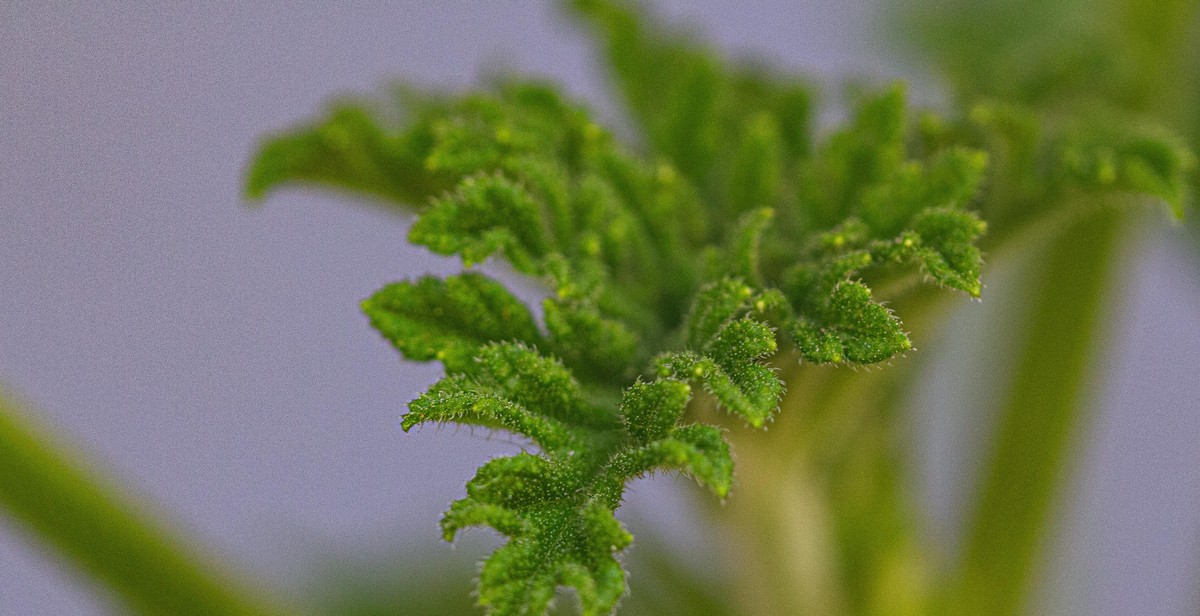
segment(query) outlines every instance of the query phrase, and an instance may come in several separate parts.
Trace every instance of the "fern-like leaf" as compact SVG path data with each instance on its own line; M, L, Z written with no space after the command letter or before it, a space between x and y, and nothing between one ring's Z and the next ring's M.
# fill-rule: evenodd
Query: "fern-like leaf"
M467 487L467 497L455 502L442 520L443 536L451 541L462 528L486 524L511 539L485 562L480 579L480 602L496 615L543 614L559 585L575 587L585 614L605 614L612 610L625 588L624 573L615 555L632 540L613 515L628 480L660 469L687 473L723 497L732 482L732 464L727 444L715 427L678 425L692 392L684 382L671 380L637 383L625 391L617 416L587 403L578 384L561 364L517 343L505 343L482 348L477 363L460 374L449 375L412 403L402 425L406 430L425 422L453 422L501 429L529 438L542 451L493 460L481 468Z
M501 284L477 273L466 273L443 280L433 277L426 277L414 283L400 282L385 287L363 302L362 306L373 326L409 360L418 361L439 360L452 372L462 372L473 362L482 346L493 341L518 341L533 345L539 344L542 338L527 308Z
M478 599L495 616L543 614L561 585L574 588L584 614L609 614L626 589L618 556L632 538L614 516L629 481L660 470L688 475L723 499L734 477L730 449L719 429L686 422L695 386L753 428L770 424L784 395L782 356L831 365L884 363L913 346L900 317L864 282L921 272L939 286L978 296L988 226L1012 233L1025 205L1145 194L1182 208L1195 157L1168 135L1140 122L1115 122L1111 113L1068 119L1012 104L983 103L961 118L911 114L901 85L862 95L847 121L819 142L811 137L811 96L802 81L723 59L691 38L655 25L624 0L574 0L569 3L596 35L645 143L626 149L586 111L543 83L500 82L487 91L456 96L405 94L399 113L343 102L316 123L267 140L250 170L247 190L254 199L289 183L316 183L370 194L416 215L408 238L438 254L458 256L468 267L496 258L545 287L541 324L502 284L477 273L389 284L362 304L374 327L410 361L442 361L448 375L411 403L401 426L449 422L505 431L529 441L525 452L485 463L441 521L447 541L469 526L490 526L509 539L481 568Z

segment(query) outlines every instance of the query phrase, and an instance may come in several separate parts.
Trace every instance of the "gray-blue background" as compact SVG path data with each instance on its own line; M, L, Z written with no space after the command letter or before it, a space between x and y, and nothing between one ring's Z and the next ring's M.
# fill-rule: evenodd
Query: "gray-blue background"
M615 114L583 42L547 1L214 4L210 3L0 3L0 379L43 411L48 425L213 549L278 589L303 581L315 555L356 551L440 550L434 521L478 463L514 445L453 429L402 435L396 422L405 402L438 375L436 367L405 365L367 327L356 302L386 281L431 272L452 272L458 265L405 245L403 223L335 196L287 193L254 212L241 206L239 186L243 164L259 135L313 115L333 93L372 90L391 77L456 87L469 85L486 68L510 68L556 78L611 119ZM1200 354L1197 260L1176 229L1153 223L1123 272L1124 296L1111 307L1117 327L1102 356L1095 421L1088 427L1048 568L1056 574L1041 592L1039 611L1067 614L1194 614L1200 544L1200 388L1194 373ZM737 3L655 2L667 14L690 21L726 50L751 51L787 67L830 79L852 75L917 76L876 42L875 4L820 0ZM921 480L935 534L949 546L988 421L973 409L989 390L966 390L961 380L994 369L1004 332L980 337L982 353L955 355L946 336L917 345L941 361L919 396L914 438L923 444ZM102 591L64 571L6 521L0 521L0 615L106 614L113 610ZM670 480L656 480L655 489L636 489L629 513L686 542L689 530ZM951 322L968 332L1006 313L1002 269L991 273L984 304L967 304Z

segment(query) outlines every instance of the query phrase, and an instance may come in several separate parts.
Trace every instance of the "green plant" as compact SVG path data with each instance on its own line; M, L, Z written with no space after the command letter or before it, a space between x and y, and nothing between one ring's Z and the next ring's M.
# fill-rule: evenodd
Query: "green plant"
M415 215L408 240L471 266L494 259L549 289L538 316L500 282L477 271L389 284L362 303L373 326L410 361L441 361L447 376L410 404L402 426L450 422L506 431L529 439L529 451L485 463L441 521L447 541L465 527L487 525L510 539L482 565L477 600L493 614L544 614L561 586L573 587L584 614L609 614L627 590L619 555L633 538L614 516L629 481L653 472L685 473L729 504L716 516L749 552L799 533L823 534L822 547L752 564L741 590L744 613L1014 613L1020 605L1075 415L1124 204L1162 201L1181 217L1189 194L1194 157L1184 140L1156 123L1152 82L1134 88L1120 79L1145 77L1132 69L1082 94L1078 83L1098 84L1088 55L1047 76L1036 59L1065 56L1060 48L1004 61L1031 71L1011 80L991 81L971 68L1002 53L971 59L962 40L949 36L936 49L959 89L959 103L944 114L909 109L902 85L860 91L848 121L827 131L813 125L814 96L805 81L759 67L729 62L687 36L673 34L619 0L578 0L569 4L603 49L641 141L626 145L550 85L502 78L481 92L450 96L400 87L385 101L339 101L321 120L267 139L248 170L247 192L256 201L282 186L311 184L366 194L399 213ZM900 470L905 464L896 399L912 375L906 359L869 373L846 367L886 363L907 352L938 321L941 301L953 292L981 296L983 256L1017 248L1045 250L1044 268L1026 281L1035 306L1005 409L995 457L963 562L952 572L938 572L923 549ZM230 607L197 608L200 613L256 613L235 596ZM199 571L200 590L179 589L171 602L212 592ZM995 477L1006 472L1029 477L1020 489ZM134 601L149 613L174 613L180 608ZM65 535L63 544L84 554L97 550ZM11 510L25 505L0 490ZM736 486L730 442L739 460ZM137 580L120 582L139 595Z
M821 139L813 138L810 91L796 80L724 61L687 38L665 34L619 2L580 1L572 5L606 48L618 85L646 142L626 148L548 86L504 81L488 92L453 98L403 92L401 122L389 127L367 103L340 103L321 122L267 141L250 172L249 193L257 199L283 183L310 182L376 194L418 215L408 238L440 254L459 255L468 266L496 256L550 286L542 325L500 284L478 273L389 285L363 304L374 326L410 361L441 360L449 375L412 403L402 426L449 421L504 430L529 438L537 450L485 464L441 522L447 541L465 526L488 525L511 539L483 565L478 601L496 614L543 613L560 585L574 586L586 615L611 612L626 589L617 555L631 540L613 515L628 481L658 469L686 473L724 499L733 484L732 459L720 428L696 422L719 407L756 429L772 424L788 382L801 391L811 386L798 376L801 364L875 364L912 348L901 318L875 297L924 309L933 296L917 280L978 296L982 261L979 243L989 220L991 245L1000 245L1046 220L1056 231L1080 217L1107 230L1080 234L1079 248L1088 248L1112 226L1104 207L1140 194L1165 200L1181 215L1191 154L1168 133L1139 123L1116 122L1113 108L1053 114L1010 103L980 103L963 116L912 115L899 86L863 95L848 123ZM872 546L846 560L852 582L871 584L879 552ZM1094 276L1082 272L1056 281L1068 299L1098 293ZM1065 345L1047 368L1070 369L1078 350ZM1086 314L1066 314L1066 319L1090 325ZM1047 327L1069 326L1057 317Z

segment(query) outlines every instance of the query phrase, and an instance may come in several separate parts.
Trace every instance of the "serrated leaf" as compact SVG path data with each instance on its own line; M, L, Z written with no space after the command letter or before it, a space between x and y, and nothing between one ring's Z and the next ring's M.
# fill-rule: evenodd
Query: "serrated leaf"
M758 113L750 118L741 136L741 140L732 154L730 179L728 184L730 209L729 214L735 216L756 208L769 208L775 205L781 191L781 178L784 172L784 147L778 122L768 113Z
M741 278L757 286L761 286L763 280L760 268L762 236L774 218L775 212L770 208L759 208L744 214L731 234L727 266L729 275Z
M598 259L605 264L613 279L627 288L633 293L644 296L652 296L661 281L656 280L653 267L662 263L663 256L656 248L656 242L648 233L643 221L625 206L626 200L610 180L589 174L580 181L575 209L584 211L585 231L583 239L587 243L584 253Z
M609 614L625 590L625 575L614 555L628 545L632 539L612 514L620 503L626 482L655 470L683 472L724 497L732 482L732 463L727 442L716 428L698 425L676 426L691 393L686 383L667 380L637 384L626 392L622 410L635 440L612 441L600 434L613 434L603 428L569 448L551 443L543 455L524 453L487 462L467 485L467 496L453 503L441 522L445 539L452 540L464 527L489 525L511 539L485 562L480 578L479 602L493 615L542 615L560 585L576 588L583 614ZM485 371L502 378L489 360ZM540 407L544 401L527 403L528 407Z
M426 246L435 253L446 255L459 254L466 265L479 263L498 251L520 272L537 275L543 273L540 263L550 250L549 239L542 224L541 206L527 190L513 181L502 176L488 174L466 178L454 192L434 201L430 207L411 228L408 239L413 243Z
M566 300L559 298L549 298L543 302L545 324L549 333L548 348L568 366L601 381L619 382L626 381L633 376L631 372L640 351L640 341L637 335L622 322L605 317L594 303L580 300Z
M402 421L402 428L407 431L417 424L428 422L453 422L502 429L528 437L546 450L580 447L581 429L616 427L615 417L586 403L575 379L558 361L538 355L535 351L516 343L496 343L481 348L476 361L461 374L452 375L440 381L411 403Z
M657 470L673 470L688 474L720 498L727 496L732 485L733 465L728 443L716 427L694 424L673 429L660 438L649 442L640 447L622 452L613 462L612 468L619 471L621 477L630 477Z
M755 319L769 321L791 313L785 296L778 289L756 289L746 284L740 279L727 277L705 285L697 291L691 307L683 321L682 330L687 348L705 350L716 340L724 326L741 316L754 315Z
M758 292L738 279L726 278L705 286L699 291L683 324L687 351L662 355L656 362L660 376L671 375L684 380L699 382L729 411L742 417L752 426L760 427L773 416L784 387L771 369L758 362L778 350L774 330L758 319L768 313L790 313L782 294L773 290Z
M482 384L463 375L453 375L440 381L408 405L410 410L403 416L402 427L406 432L418 424L430 422L444 423L449 422L504 430L527 437L545 449L560 449L576 443L569 426L564 422L550 418L526 408L498 392L491 384Z
M691 396L691 389L685 382L673 379L661 379L648 383L639 381L625 390L620 406L622 418L627 431L637 440L644 443L665 437L680 419Z
M850 123L832 134L816 156L806 162L802 169L800 189L805 201L810 205L811 213L825 227L837 225L854 211L864 190L877 184L892 173L904 159L905 97L903 88L897 85L881 93L868 97L860 103Z
M1112 189L1144 194L1159 198L1168 204L1176 218L1182 217L1189 188L1189 175L1196 167L1196 157L1179 139L1156 127L1111 113L1099 115L1105 119L1092 118L1075 126L1060 138L1060 163L1075 182L1089 187Z
M505 166L505 170L518 180L545 208L546 218L552 230L552 243L560 253L570 254L578 251L578 231L571 201L571 179L568 171L562 163L544 157L526 156L508 162Z
M739 367L731 372L712 358L688 352L683 352L664 357L658 363L659 375L672 375L678 378L701 383L705 390L712 394L726 410L741 417L752 427L763 427L774 415L783 392L783 385L773 371L761 364L750 364Z
M948 208L963 207L978 191L982 183L988 157L982 151L953 148L938 155L928 162L913 161L900 166L888 179L864 192L860 208L860 215L876 237L893 237L905 228L916 214L928 208Z
M495 94L471 94L450 101L421 119L417 126L428 133L429 148L424 163L425 168L459 178L480 172L488 172L507 167L513 161L532 155L552 159L571 167L577 164L585 141L581 133L593 126L579 110L568 105L552 87L543 84L523 82L501 82Z
M929 209L917 216L913 224L914 231L919 235L921 245L916 251L924 269L940 283L946 286L964 291L977 298L981 291L980 277L982 268L982 255L975 242L986 230L986 225L972 213L951 209Z
M803 316L798 316L789 331L797 349L805 359L813 363L828 364L836 364L846 361L846 355L842 339L836 332L827 330L822 325Z
M591 27L611 65L617 84L634 117L640 124L655 155L665 157L679 173L693 183L708 199L709 212L718 217L734 216L750 208L773 205L770 200L780 193L779 176L810 150L811 96L807 87L797 79L774 74L758 62L728 62L684 32L677 32L644 14L635 3L607 0L576 0L570 4Z
M409 360L418 361L440 360L450 373L465 371L472 363L483 345L496 341L515 341L536 345L540 343L541 337L527 308L499 283L477 273L465 273L442 280L434 277L425 277L415 282L399 282L388 285L363 302L362 308L375 328Z
M424 166L426 145L420 134L390 135L382 128L374 113L359 104L343 103L332 108L323 121L269 138L260 145L247 172L246 195L258 201L280 186L291 184L317 184L352 190L378 196L413 207L420 207L428 196L451 185L452 178L429 173Z
M755 294L754 289L737 278L725 278L716 282L706 285L699 290L685 319L683 328L686 335L686 344L689 349L702 350L714 339L723 327L749 305Z
M753 427L761 427L774 415L783 392L783 384L771 369L756 361L777 351L774 332L766 325L748 318L741 318L726 323L704 350L703 354L691 351L669 354L658 359L658 371L661 376L671 375L684 380L699 382L730 412L740 416Z
M911 344L898 319L887 309L873 300L870 290L861 282L844 280L834 286L828 298L794 322L792 332L798 349L807 360L819 363L835 363L846 362L868 364L883 361L911 348Z
M691 185L667 162L652 165L611 150L598 157L595 179L605 182L616 202L605 209L627 212L635 219L640 229L666 256L678 258L678 252L685 250L688 239L704 235L707 223L706 214ZM590 216L606 216L603 210Z
M527 513L523 525L514 528L509 542L494 552L485 562L480 575L479 603L495 616L537 616L545 612L559 585L571 586L577 590L583 614L597 616L610 613L625 590L625 574L614 554L630 544L631 538L604 504L592 501L578 503L569 495L564 495L563 500Z
M514 536L528 530L520 509L535 506L559 496L552 479L554 471L551 463L543 457L526 453L514 456L493 459L480 468L473 479L467 485L467 497L454 502L441 521L444 539L451 542L460 530L473 526L488 525L506 536Z
M716 58L683 37L665 35L665 30L652 24L627 3L602 0L574 0L570 6L592 26L604 48L626 103L653 142L655 149L669 157L687 177L701 177L707 170L717 146L716 116L724 72Z
M742 365L771 354L778 350L773 330L766 324L748 317L744 317L735 320L722 327L715 339L707 345L705 352L714 359L732 371Z
M528 453L522 453L515 456L496 458L489 461L477 470L476 476L466 484L468 499L509 509L517 509L536 506L548 500L561 497L561 479L556 476L557 472L553 463L545 457ZM462 527L443 521L443 527L450 531Z
M484 347L479 354L475 367L468 374L477 382L490 388L533 412L579 426L598 428L616 427L615 414L591 406L586 403L578 382L571 373L559 360L541 355L536 351L517 343L498 343Z

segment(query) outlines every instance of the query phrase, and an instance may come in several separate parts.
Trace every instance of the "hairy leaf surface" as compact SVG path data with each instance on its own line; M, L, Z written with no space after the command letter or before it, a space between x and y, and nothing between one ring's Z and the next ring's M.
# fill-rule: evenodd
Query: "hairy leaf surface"
M641 138L625 146L587 111L545 84L501 81L480 92L453 95L404 92L392 108L341 102L316 122L266 140L249 172L247 194L256 199L285 184L318 184L361 192L415 216L408 238L440 255L457 256L467 268L498 260L545 289L540 322L502 283L475 272L389 284L362 304L373 326L410 361L442 361L448 375L411 403L401 426L449 422L508 432L529 442L524 452L485 463L442 520L446 540L468 527L488 525L509 539L485 561L479 580L479 602L495 615L542 615L561 586L573 587L584 614L608 614L627 588L618 556L632 538L614 516L629 481L658 471L683 473L725 499L734 481L731 452L719 428L689 423L694 390L756 429L772 422L784 393L781 353L812 363L871 364L887 361L913 347L903 323L876 289L912 288L908 276L978 297L982 291L983 242L1017 232L1030 211L1049 203L1099 204L1135 196L1161 200L1182 209L1195 157L1167 132L1103 109L1077 118L1011 103L982 102L960 116L911 112L902 85L862 91L845 122L818 140L811 129L812 96L802 80L719 56L690 36L665 28L622 0L575 0L567 3L595 36Z

